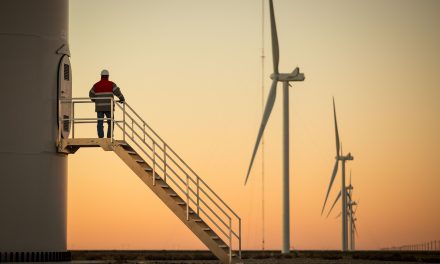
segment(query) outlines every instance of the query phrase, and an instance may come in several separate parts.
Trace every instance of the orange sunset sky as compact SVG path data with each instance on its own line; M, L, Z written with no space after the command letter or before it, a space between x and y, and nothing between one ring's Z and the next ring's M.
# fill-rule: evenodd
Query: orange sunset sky
M280 72L290 72L298 65L307 79L290 87L291 245L297 249L340 249L340 219L334 219L340 209L340 204L329 218L322 217L320 213L334 163L335 143L331 99L335 97L341 139L345 152L350 151L355 159L346 165L353 173L354 196L360 205L357 212L359 236L357 242L357 249L374 249L440 239L440 79L440 1L419 0L357 1L274 0L280 47ZM261 54L262 44L262 0L70 0L69 21L69 38L73 76L73 97L85 97L104 67L110 71L110 79L117 83L127 100L136 110L243 219L243 249L260 249L262 237L261 189L262 181L261 150L258 154L248 185L243 185L261 118L262 108ZM185 227L115 154L97 149L82 149L69 157L68 216L68 249L205 249L204 245ZM278 97L265 133L265 249L280 249L281 241L282 92L279 84ZM266 11L265 32L265 97L271 82L272 61L268 19ZM83 125L76 133L85 137L96 136L94 126ZM340 185L340 173L329 198L332 203ZM95 113L90 109L81 113L94 117Z

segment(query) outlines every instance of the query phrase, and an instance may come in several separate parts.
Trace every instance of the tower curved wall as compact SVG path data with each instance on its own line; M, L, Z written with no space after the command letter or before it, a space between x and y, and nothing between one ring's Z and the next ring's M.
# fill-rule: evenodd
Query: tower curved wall
M0 153L0 252L3 259L14 252L36 253L47 252L57 254L67 250L67 156L56 152L56 142L58 133L57 118L57 87L58 65L63 54L56 53L63 45L68 48L68 0L2 0L0 5Z

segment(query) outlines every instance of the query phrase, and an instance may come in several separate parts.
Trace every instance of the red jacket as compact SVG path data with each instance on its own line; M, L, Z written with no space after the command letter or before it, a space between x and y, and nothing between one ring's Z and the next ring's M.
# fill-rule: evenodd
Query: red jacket
M111 100L109 97L113 98L113 95L116 95L121 101L125 100L119 88L116 84L111 81L109 81L107 76L101 76L101 80L93 85L89 93L91 100L95 102L95 112L107 111L111 111ZM105 99L99 99L99 97L107 98Z

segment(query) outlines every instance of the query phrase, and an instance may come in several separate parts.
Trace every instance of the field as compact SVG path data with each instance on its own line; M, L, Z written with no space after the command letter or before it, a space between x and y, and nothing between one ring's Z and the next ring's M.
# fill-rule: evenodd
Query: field
M440 252L428 251L359 251L343 253L339 251L295 251L287 255L282 255L277 251L243 251L243 263L258 264L274 263L285 264L324 264L337 263L343 264L347 263L360 264L390 264L421 263L440 263ZM72 251L72 263L80 264L91 263L125 263L150 264L154 263L193 264L216 264L221 263L208 251L141 251L133 250L131 251Z

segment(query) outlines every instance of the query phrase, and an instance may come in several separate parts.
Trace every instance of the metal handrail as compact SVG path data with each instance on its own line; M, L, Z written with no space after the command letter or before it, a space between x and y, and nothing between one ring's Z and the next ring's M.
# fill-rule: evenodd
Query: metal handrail
M189 167L185 161L167 144L165 142L158 134L158 133L153 130L135 111L129 104L125 102L124 105L130 109L136 117L142 121L144 125L146 125L151 132L161 141L166 144L170 151L172 151L175 156L191 171L194 175L202 181L202 183L206 184L206 187L209 188L212 193L227 207L229 211L239 218L239 217L219 196L207 185L203 179L199 177L197 173L195 173L191 167ZM118 107L122 109L122 107L118 105ZM139 128L141 128L139 124Z
M222 218L221 218L217 215L215 213L202 198L200 198L198 194L192 189L194 188L189 188L189 192L190 190L202 203L206 205L206 207L219 219L217 220L221 221L226 227L227 225ZM204 189L200 189L206 196L210 198L210 199L224 215L229 218L229 215L214 201ZM151 161L153 160L151 156L147 153L136 143L134 138L126 131L125 130L126 135L138 146ZM170 156L168 156L173 163L188 177L190 177L189 176L174 159ZM181 183L185 184L185 182L179 175L172 167L168 167L180 181ZM139 140L143 140L140 135L136 132L133 132ZM165 172L164 169L159 166L159 168L162 172L166 173L167 176L171 176L170 174ZM234 231L232 231L232 234L238 238L240 236ZM176 185L183 192L184 192L178 185L171 177L169 177ZM163 157L158 156L158 157L161 162L165 163L165 160L161 158ZM188 179L190 179L192 183L197 184L195 180L191 178ZM153 149L145 143L147 142L142 142L151 150ZM131 130L133 130L133 127L128 125L127 127ZM121 130L122 128L119 124L116 125L118 125ZM221 231L226 235L223 231L222 229ZM133 123L137 124L136 122ZM199 208L199 206L196 207Z
M229 239L231 239L226 232L222 229L218 225L209 215L209 214L198 205L196 205L198 209L200 209L208 218L220 231L222 233ZM214 212L212 208L210 208L206 202L199 197L197 198L207 207L212 214L216 216L219 221L225 226L228 224ZM168 175L168 179L172 181L184 194L185 192L173 178L170 174L165 172L164 169L158 166L160 170ZM168 167L180 181L181 183L185 183L183 179L176 173L172 167ZM214 201L212 201L229 219L231 217ZM140 148L142 148L135 142L134 138L129 135L129 132L125 131L128 137ZM234 231L230 229L230 234L232 234L239 239L239 235ZM187 189L197 197L197 193L191 187ZM148 158L152 160L151 156L141 149ZM141 141L142 139L138 133L134 132L135 136L136 135ZM196 204L196 203L190 196L189 200ZM159 155L158 157L160 161L165 162ZM206 195L209 195L205 190L201 189ZM176 162L175 165L181 169L181 168ZM193 183L197 183L192 179L190 178ZM133 129L133 127L128 126L129 129ZM188 176L190 176L186 172L182 171ZM118 123L119 128L121 128ZM147 147L151 149L148 145ZM169 158L172 159L172 157Z
M155 178L157 174L157 170L163 174L163 178L166 183L168 178L186 198L187 202L187 220L189 220L189 210L191 210L190 202L197 208L197 214L201 217L199 212L202 212L217 228L225 237L225 241L229 242L229 250L232 250L232 236L237 237L239 254L241 257L241 218L220 197L161 137L140 116L127 102L121 103L111 97L98 97L94 98L82 97L83 98L60 99L59 104L71 104L72 108L72 117L66 118L60 117L59 121L60 129L62 123L68 121L72 126L72 135L73 133L75 124L90 123L95 123L99 120L106 121L111 120L111 140L114 141L114 128L121 129L123 138L128 137L152 163L154 177L153 178L153 185L155 185ZM92 103L90 99L101 100L111 100L111 118L76 118L74 113L75 109L75 104ZM115 107L122 111L122 120L116 120L114 114ZM233 229L233 219L237 220L238 231ZM218 209L226 218L219 216L216 212ZM207 200L206 202L200 195L202 194ZM179 181L173 180L175 176ZM141 131L140 135L137 131ZM212 215L216 220L212 219Z
M198 179L202 182L223 205L232 213L238 218L239 218L237 214L219 197L217 193L216 193L207 185L205 181L198 176L183 160L171 147L159 137L157 133L152 130L150 126L147 125L145 121L141 119L139 115L134 111L132 107L125 103L125 106L129 108L133 113L137 117L152 131L154 135L156 135L163 145L173 153L194 175ZM207 192L202 189L202 190L215 205L227 216L229 215L214 201ZM167 154L166 157L169 157L175 164L177 166L184 172L186 176L189 176L188 173L183 170L172 157ZM134 122L138 127L139 129L143 129L138 122L134 121ZM126 114L131 120L133 117L127 113ZM194 179L190 178L193 183L196 184L196 182ZM176 176L180 178L178 174L173 170ZM123 110L122 106L118 105L119 108ZM157 156L164 162L160 156ZM234 231L234 235L238 236ZM150 136L149 137L157 144ZM133 130L135 128L129 127ZM161 149L163 152L165 148ZM140 136L137 137L141 140ZM160 148L160 145L157 146ZM165 174L168 175L170 174Z

